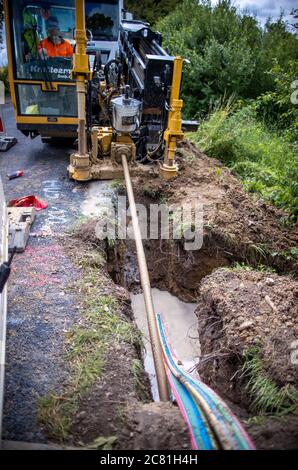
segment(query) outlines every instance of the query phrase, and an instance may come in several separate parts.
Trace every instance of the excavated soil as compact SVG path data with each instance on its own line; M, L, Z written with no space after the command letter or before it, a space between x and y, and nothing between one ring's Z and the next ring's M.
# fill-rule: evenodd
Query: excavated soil
M298 282L287 276L279 276L275 274L252 271L236 271L228 272L221 268L202 281L200 290L201 296L196 312L198 319L202 355L199 370L201 377L225 398L232 402L245 407L251 415L257 414L252 403L252 399L247 393L247 379L241 372L244 354L253 348L258 348L264 373L280 387L291 385L298 389L297 365L291 363L291 357L295 341L297 350L298 326ZM260 448L294 448L298 446L298 410L292 414L282 417L265 417L259 425L251 424L248 428Z
M287 276L279 276L275 274L252 271L238 271L228 272L224 269L220 269L204 279L201 284L199 305L196 311L198 317L202 351L202 368L201 375L210 383L236 401L238 395L241 400L241 391L237 385L240 381L238 377L231 378L235 370L233 363L243 356L244 352L250 348L256 347L260 348L264 368L269 377L281 386L290 383L298 387L297 365L291 365L292 345L298 337L298 282ZM226 373L231 363L231 373ZM212 359L204 361L204 357Z
M291 345L298 338L297 295L298 284L294 277L298 272L297 254L298 226L285 227L283 222L286 216L284 212L244 191L242 184L219 161L209 158L187 141L180 145L177 156L180 168L179 177L169 182L164 182L155 174L132 178L137 203L143 203L148 209L150 204L182 204L189 203L196 199L203 203L204 215L203 247L196 251L184 251L184 240L143 240L152 286L168 291L185 301L200 302L197 311L202 355L199 372L204 380L218 391L247 426L255 441L258 448L293 448L298 446L298 423L296 413L281 417L265 416L260 421L247 419L259 414L251 408L251 398L245 390L247 380L239 376L245 351L257 344L260 349L265 372L280 387L288 384L297 387L298 381L297 366L290 363ZM140 285L134 241L118 242L117 249L108 252L108 270L115 281L131 291L139 291ZM237 263L251 266L251 270L230 268ZM267 272L258 270L261 265L272 270Z
M290 415L292 416L278 417L267 417L261 425L251 424L246 428L257 444L258 450L297 450L298 446L298 415Z
M182 418L180 411L170 403L149 403L141 406L135 404L130 406L125 410L126 422L119 438L118 449L139 450L143 449L150 450L163 450L167 449L178 450L186 450L191 449L189 441L187 428L185 422Z
M133 178L136 201L149 207L150 203L183 204L189 203L195 199L203 204L204 229L202 249L195 251L184 251L184 241L154 240L144 243L149 262L149 268L153 286L165 289L187 301L195 299L198 295L198 288L200 280L217 268L229 265L236 262L243 262L254 266L261 265L271 266L280 273L298 273L298 261L293 250L298 244L298 225L286 229L282 223L285 216L284 212L245 192L242 185L235 176L218 161L210 158L203 154L193 145L187 141L180 144L177 158L180 170L177 178L167 183L156 175ZM133 287L134 283L135 273L130 274L126 272L125 277L122 272L122 281ZM135 256L133 244L129 243L129 248L126 252L127 261L133 261Z

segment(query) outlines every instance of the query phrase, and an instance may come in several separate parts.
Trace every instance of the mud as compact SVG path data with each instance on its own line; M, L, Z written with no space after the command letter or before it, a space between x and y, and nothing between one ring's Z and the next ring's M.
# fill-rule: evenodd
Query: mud
M266 419L259 425L251 425L247 427L248 431L254 440L258 445L258 450L265 450L288 449L297 450L298 444L298 415L292 415L290 418L289 416L283 417L270 417Z
M185 423L178 408L169 403L150 403L140 406L132 405L125 410L126 422L119 438L119 442L116 448L131 450L163 450L167 449L178 450L186 450L191 449L190 445L190 441L188 437L188 431Z

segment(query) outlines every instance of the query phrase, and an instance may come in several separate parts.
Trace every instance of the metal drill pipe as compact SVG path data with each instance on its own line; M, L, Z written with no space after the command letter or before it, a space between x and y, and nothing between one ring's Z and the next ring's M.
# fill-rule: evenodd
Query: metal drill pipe
M146 309L148 326L152 350L157 380L160 399L162 401L169 401L169 393L165 369L162 356L162 350L160 342L156 317L153 304L149 275L143 246L141 233L138 220L135 202L126 156L122 154L122 162L124 173L128 198L129 202L133 228L135 239L137 255L142 287Z
M86 124L86 106L85 85L84 78L82 79L79 78L77 82L77 88L78 110L78 152L80 156L85 156L87 152L87 147Z
M74 71L76 71L77 85L78 117L78 152L80 156L85 157L87 150L86 121L86 96L85 81L86 77L85 73L80 73L82 65L81 60L85 59L87 42L85 20L85 0L76 0L76 28L75 32L76 46L76 51L74 57ZM86 73L89 70L85 70Z

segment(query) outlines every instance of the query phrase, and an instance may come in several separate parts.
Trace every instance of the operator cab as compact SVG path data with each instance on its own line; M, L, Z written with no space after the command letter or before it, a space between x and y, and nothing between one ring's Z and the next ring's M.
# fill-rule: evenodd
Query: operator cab
M27 135L33 136L40 134L44 136L74 136L77 131L77 104L75 83L71 78L71 72L73 65L73 50L75 46L75 0L16 0L12 2L5 0L6 23L9 63L11 72L10 81L13 102L16 112L16 119L18 128ZM104 65L116 56L119 46L119 28L121 19L123 2L118 0L105 0L101 2L94 0L86 0L85 4L87 33L88 39L87 51L90 56L90 65L95 53L101 53L101 63Z

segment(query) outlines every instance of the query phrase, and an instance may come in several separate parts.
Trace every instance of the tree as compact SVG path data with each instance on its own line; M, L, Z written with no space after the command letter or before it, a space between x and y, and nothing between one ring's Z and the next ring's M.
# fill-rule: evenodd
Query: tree
M298 7L297 9L293 9L291 12L291 15L295 21L295 23L290 25L295 29L293 30L298 30Z
M149 22L151 24L155 24L159 20L175 9L178 4L181 3L179 0L146 0L141 2L134 0L125 0L125 8L134 14L135 18Z
M185 104L185 114L189 117L204 115L214 103L218 102L223 96L228 97L232 95L243 99L255 99L260 95L274 89L275 84L273 76L268 73L276 62L285 69L290 61L298 60L298 38L288 30L287 23L281 15L276 21L268 20L264 28L258 23L257 18L247 13L242 13L234 6L230 0L220 0L214 7L210 0L186 0L167 16L158 22L156 26L163 35L164 39L164 46L168 48L171 54L180 55L190 60L190 65L185 68L182 93Z

